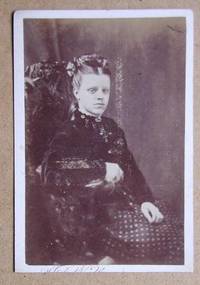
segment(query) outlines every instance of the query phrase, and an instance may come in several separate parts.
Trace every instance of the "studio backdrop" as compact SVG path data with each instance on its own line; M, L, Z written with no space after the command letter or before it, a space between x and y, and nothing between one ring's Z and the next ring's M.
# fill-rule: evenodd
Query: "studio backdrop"
M79 55L90 53L95 53L105 56L109 61L112 73L111 99L106 113L108 117L114 118L125 132L129 147L154 194L158 198L164 198L175 211L179 217L183 217L184 187L184 126L185 90L185 53L186 31L185 18L153 18L149 19L70 19L24 19L24 67L43 61L68 61Z

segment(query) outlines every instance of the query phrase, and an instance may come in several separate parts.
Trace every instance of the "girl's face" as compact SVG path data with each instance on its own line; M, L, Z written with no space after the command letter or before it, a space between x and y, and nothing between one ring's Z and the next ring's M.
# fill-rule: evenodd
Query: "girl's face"
M74 94L77 98L80 111L89 115L96 116L100 116L103 114L107 107L109 101L110 93L110 84L111 84L109 75L103 74L82 74L81 77L81 82L80 86L78 90L74 90Z

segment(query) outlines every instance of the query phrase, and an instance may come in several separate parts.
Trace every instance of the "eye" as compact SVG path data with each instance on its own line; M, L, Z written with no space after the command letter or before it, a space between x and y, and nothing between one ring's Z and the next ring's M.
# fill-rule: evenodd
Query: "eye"
M98 88L94 87L87 89L89 93L94 94L96 91L97 93Z
M103 88L102 91L104 94L107 94L111 91L107 88Z

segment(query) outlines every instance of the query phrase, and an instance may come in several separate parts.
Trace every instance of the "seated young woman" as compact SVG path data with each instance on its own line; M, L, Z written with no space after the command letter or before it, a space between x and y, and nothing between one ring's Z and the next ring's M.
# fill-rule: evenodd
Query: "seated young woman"
M42 163L42 169L43 195L48 214L51 231L52 241L51 245L57 253L54 261L59 264L95 263L102 264L183 264L183 235L180 226L167 207L160 202L155 200L151 191L132 154L128 148L124 132L112 119L102 116L108 106L111 90L111 73L106 58L93 54L80 56L68 64L67 72L70 76L74 99L72 105L70 119L63 123L50 144Z

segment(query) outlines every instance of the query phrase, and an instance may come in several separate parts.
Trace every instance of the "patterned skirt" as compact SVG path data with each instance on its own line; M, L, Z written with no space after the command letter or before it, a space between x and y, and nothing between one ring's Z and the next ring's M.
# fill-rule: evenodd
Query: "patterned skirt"
M184 264L184 234L183 225L163 202L157 201L154 203L160 210L164 216L164 220L160 224L153 223L149 223L142 213L139 205L135 203L132 207L119 206L115 207L108 203L105 207L100 204L91 203L93 197L81 198L76 199L72 196L65 197L48 193L44 193L44 199L47 211L47 217L50 227L49 240L47 244L47 248L52 250L52 261L61 264L96 264L99 260L105 256L109 256L113 258L117 264Z
M163 202L157 201L154 203L164 215L164 219L160 224L153 223L149 223L142 213L139 205L135 204L131 210L119 210L114 214L112 222L110 225L106 226L107 233L106 237L103 237L101 241L101 248L105 255L111 256L119 264L184 264L184 244L183 237L184 233L183 229L183 225L169 210Z

